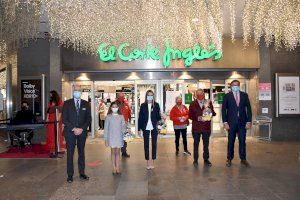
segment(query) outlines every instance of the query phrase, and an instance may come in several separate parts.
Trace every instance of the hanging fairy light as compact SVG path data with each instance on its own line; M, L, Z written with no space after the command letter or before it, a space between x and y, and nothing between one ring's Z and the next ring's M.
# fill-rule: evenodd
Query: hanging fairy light
M22 44L26 45L30 39L37 37L39 24L40 12L41 0L7 0L3 1L0 1L0 62L5 62L7 57L10 53L14 51Z
M166 40L170 42L174 48L184 48L193 46L199 42L204 48L213 42L220 50L222 46L223 15L220 0L202 0L182 1L166 0L162 1L154 0L125 0L121 1L113 0L108 1L106 0L63 0L45 0L45 5L49 19L50 31L51 35L60 39L61 44L68 46L70 45L77 50L91 53L95 53L100 43L106 42L115 45L125 42L137 47L144 47L147 43L156 46L164 45ZM196 23L192 19L198 19Z
M229 0L228 3L229 3L230 17L230 21L231 39L233 43L235 39L235 28L236 30L235 24L236 24L235 20L236 16L235 17L236 13L236 4L235 0Z
M72 47L77 51L94 54L101 43L106 42L116 46L125 41L136 47L144 47L148 44L158 47L164 46L165 41L169 41L172 47L181 49L191 47L198 43L204 48L213 42L218 50L222 50L223 30L224 23L223 12L225 6L229 6L231 38L234 42L236 31L236 15L237 5L242 2L235 0L162 0L75 0L6 0L0 2L0 62L4 60L10 52L18 48L21 44L26 45L30 39L37 38L41 14L47 16L51 37L59 39L60 44L68 47ZM274 43L276 50L282 47L291 50L299 46L300 40L300 0L245 0L242 16L237 17L242 17L243 41L246 47L249 43L250 39L254 39L255 44L259 45L262 37L268 46Z
M264 1L246 0L243 15L243 34L244 45L247 46L252 34L256 45L258 45L262 37L268 46L274 42L275 49L278 50L283 46L288 50L292 50L300 45L300 0L268 0Z

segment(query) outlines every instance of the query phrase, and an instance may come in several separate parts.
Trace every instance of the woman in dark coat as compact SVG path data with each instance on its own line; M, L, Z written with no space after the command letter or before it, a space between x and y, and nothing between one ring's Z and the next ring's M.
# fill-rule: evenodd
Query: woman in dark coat
M138 130L142 135L143 133L144 140L144 144L145 158L147 162L147 169L149 170L154 168L154 160L156 159L157 143L157 139L158 133L157 126L160 121L161 121L160 108L159 104L155 101L154 96L154 92L151 90L147 90L146 95L145 102L141 104L138 121ZM149 155L149 139L151 133L152 145L152 155L150 159Z

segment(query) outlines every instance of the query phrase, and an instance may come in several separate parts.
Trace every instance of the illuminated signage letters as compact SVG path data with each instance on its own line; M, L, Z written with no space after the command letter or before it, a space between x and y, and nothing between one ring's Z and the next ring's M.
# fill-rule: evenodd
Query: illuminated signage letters
M183 50L173 49L168 41L166 41L164 50L161 56L160 49L152 46L148 44L146 49L131 48L129 43L124 43L116 47L107 43L103 43L99 46L98 51L99 60L105 62L116 61L118 57L122 61L128 62L129 61L150 59L153 60L162 60L163 66L166 68L168 68L173 60L178 59L183 59L186 67L190 67L194 61L198 61L211 58L214 60L219 60L223 54L220 50L216 49L214 44L209 45L205 50L198 44L195 45L194 48L187 48Z

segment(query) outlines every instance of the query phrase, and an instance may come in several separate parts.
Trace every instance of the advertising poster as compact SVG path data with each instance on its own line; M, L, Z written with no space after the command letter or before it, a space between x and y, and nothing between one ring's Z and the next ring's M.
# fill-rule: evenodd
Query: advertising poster
M35 79L33 80L21 80L21 100L24 101L28 102L29 106L29 109L33 110L34 114L38 116L42 115L41 114L41 93L42 95L41 86L41 80L39 79Z
M271 99L271 83L259 83L259 100L266 101L270 101Z
M278 79L278 106L279 114L300 114L300 103L299 82L299 76L280 76Z

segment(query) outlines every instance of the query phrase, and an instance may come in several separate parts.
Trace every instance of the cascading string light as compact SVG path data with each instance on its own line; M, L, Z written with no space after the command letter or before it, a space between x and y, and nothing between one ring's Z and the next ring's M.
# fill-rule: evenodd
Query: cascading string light
M40 23L39 21L41 13L41 0L4 0L0 2L0 62L5 63L8 56L12 53L21 45L28 45L29 40L37 38L38 34L38 30Z
M88 54L95 54L99 44L106 42L116 46L125 41L138 48L144 48L147 44L158 47L163 47L167 39L174 48L182 49L194 46L197 42L204 48L213 42L218 50L222 50L223 30L224 22L223 11L225 6L229 6L231 38L234 42L236 31L236 15L237 5L241 5L241 1L233 0L165 0L161 1L157 0L62 0L6 0L0 2L0 62L4 62L8 54L22 45L27 45L30 40L40 37L38 30L41 16L47 15L51 38L59 39L60 44ZM251 37L257 46L263 37L267 46L274 44L276 51L283 47L291 51L300 45L300 0L245 0L242 15L243 42L245 47L249 45Z

